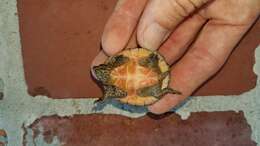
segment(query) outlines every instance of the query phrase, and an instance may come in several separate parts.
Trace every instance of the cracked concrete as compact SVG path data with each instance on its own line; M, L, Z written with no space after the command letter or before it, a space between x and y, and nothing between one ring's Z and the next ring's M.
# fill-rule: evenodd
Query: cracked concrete
M43 116L52 115L56 114L60 116L72 116L75 114L89 114L95 112L107 114L111 113L133 117L139 117L145 115L145 110L137 113L132 113L126 110L121 110L111 105L106 106L100 111L93 111L93 103L94 99L52 99L42 96L40 98L28 96L27 87L25 82L22 61L20 40L18 26L18 21L16 5L16 0L0 0L0 56L1 60L0 65L0 76L5 84L4 87L5 97L0 102L0 129L4 129L8 136L8 145L13 146L17 146L22 145L24 132L21 125L28 126L37 119ZM251 126L252 130L252 138L256 143L260 143L260 101L258 97L260 94L260 86L259 84L260 80L258 77L257 85L254 89L241 95L235 97L229 96L220 96L196 97L191 98L189 101L176 111L184 120L189 116L191 112L210 111L225 111L229 110L238 111L243 111L248 122ZM257 47L255 55L256 59L256 63L254 67L254 70L257 75L260 75L260 47ZM40 145L57 145L60 143L56 140L51 144L46 144L40 137L37 142Z

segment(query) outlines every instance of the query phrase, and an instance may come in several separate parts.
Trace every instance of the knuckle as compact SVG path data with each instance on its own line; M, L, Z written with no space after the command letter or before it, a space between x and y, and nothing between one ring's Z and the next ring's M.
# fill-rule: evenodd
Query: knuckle
M166 0L162 2L158 1L156 1L153 3L154 5L157 9L152 10L156 12L156 19L157 23L164 27L164 28L171 29L174 27L186 17L193 13L194 11L197 7L198 6L191 1L193 0ZM162 6L159 8L157 7Z
M175 16L176 14L180 16L181 17L185 17L189 15L194 9L195 8L191 8L186 4L185 4L183 0L170 0L168 1L172 9L174 9L174 10L173 12Z
M207 3L209 0L188 0L197 8L198 8L203 5Z
M193 12L194 10L198 8L198 6L196 5L197 4L192 1L194 0L176 0L177 4L178 2L180 6L182 6L185 11L189 14Z
M176 17L181 17L181 18L189 16L191 14L197 9L201 6L208 2L208 0L167 0L168 4L171 8L172 14L173 15ZM173 10L175 11L172 11Z

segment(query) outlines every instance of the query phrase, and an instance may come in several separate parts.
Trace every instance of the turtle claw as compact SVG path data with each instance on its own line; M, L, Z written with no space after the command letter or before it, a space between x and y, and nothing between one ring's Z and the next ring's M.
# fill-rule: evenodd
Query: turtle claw
M98 98L98 99L94 101L94 104L100 103L100 102L104 101L104 100L103 96L102 98Z
M92 109L93 112L97 112L102 110L106 105L107 104L106 99L105 99L102 97L94 101L94 105L95 104L93 108Z

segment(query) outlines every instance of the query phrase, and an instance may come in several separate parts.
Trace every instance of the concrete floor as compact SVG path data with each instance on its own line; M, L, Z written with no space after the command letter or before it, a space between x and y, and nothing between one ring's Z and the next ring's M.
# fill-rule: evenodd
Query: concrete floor
M70 116L74 114L88 114L96 112L92 110L93 106L93 99L50 99L46 97L36 98L29 96L27 92L27 87L25 83L21 52L21 47L18 26L18 19L16 5L16 0L0 0L0 59L1 57L0 66L0 92L4 93L3 100L0 100L0 129L4 129L8 136L8 145L13 146L17 146L22 145L24 131L22 127L28 126L37 119L43 116L56 114L60 116ZM188 118L191 112L208 111L226 111L230 110L237 111L243 111L248 122L251 126L253 132L252 134L252 138L256 143L260 143L260 100L256 98L260 95L260 80L258 77L257 85L254 89L236 97L228 96L229 97L221 96L210 96L206 98L195 97L188 101L184 106L177 110L177 113L184 119ZM145 111L140 110L140 112L132 113L128 111L124 111L109 105L102 110L97 112L106 114L110 113L123 115L131 117L139 117L145 114ZM260 75L260 47L257 47L255 55L256 59L256 63L254 67L254 70L257 75ZM52 144L46 144L41 137L37 140L37 145L59 145L59 141L55 139ZM30 146L33 143L28 142Z

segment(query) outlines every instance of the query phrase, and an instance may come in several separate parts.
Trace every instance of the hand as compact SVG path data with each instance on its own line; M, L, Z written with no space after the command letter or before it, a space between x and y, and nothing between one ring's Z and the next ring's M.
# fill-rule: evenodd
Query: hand
M108 55L112 55L127 47L136 47L138 43L142 47L154 50L158 50L166 59L169 64L174 64L171 73L172 79L170 85L175 89L182 92L182 95L166 95L160 100L154 104L148 107L150 111L156 114L160 114L166 112L192 94L193 91L218 71L227 59L235 46L257 18L260 12L260 0L119 0L114 12L106 24L102 38L102 45L104 50L94 59L93 66L104 62Z

